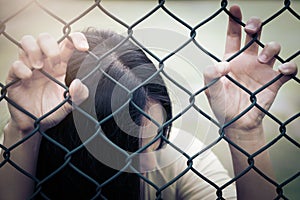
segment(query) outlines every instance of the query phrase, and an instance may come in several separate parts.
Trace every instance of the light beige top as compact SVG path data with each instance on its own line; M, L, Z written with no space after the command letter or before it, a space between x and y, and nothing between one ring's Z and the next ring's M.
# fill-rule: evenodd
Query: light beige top
M160 188L184 171L188 167L187 162L188 159L169 145L167 147L157 152L149 153L141 158L141 168L145 171L144 176ZM162 198L165 200L205 200L210 199L215 200L217 197L215 188L194 173L194 172L190 170L184 175L162 191ZM212 151L208 150L193 160L193 168L199 172L202 175L219 186L221 186L230 180L228 173L219 160ZM187 132L181 130L179 131L174 129L170 137L170 141L184 151L191 157L205 147L204 144ZM141 196L143 200L152 200L156 199L156 189L146 182L142 181L141 186ZM223 198L228 199L236 199L236 192L235 185L231 184L222 191Z

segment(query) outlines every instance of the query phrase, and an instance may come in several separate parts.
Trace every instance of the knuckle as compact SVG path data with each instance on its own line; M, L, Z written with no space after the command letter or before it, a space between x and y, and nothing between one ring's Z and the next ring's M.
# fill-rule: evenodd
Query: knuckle
M38 36L38 40L40 40L49 39L53 37L48 33L40 33Z
M55 39L48 33L40 33L38 36L37 41L39 46L41 47L49 45L49 44L56 43Z
M205 67L205 68L203 73L205 77L209 78L213 78L217 72L217 70L215 66L209 66Z
M24 35L21 39L20 41L22 45L23 44L26 42L26 41L34 39L34 37L30 35Z
M18 60L17 60L13 62L11 66L12 69L16 68L18 65L20 61Z
M51 61L53 66L59 65L61 61L61 56L55 52L54 51L52 55L51 53L48 57Z
M38 56L40 54L40 50L37 45L32 45L26 50L30 52L30 53L29 57L33 59L35 59L37 54Z
M18 70L20 66L22 63L21 61L17 60L13 62L11 66L11 70L14 71Z
M66 37L62 43L66 48L71 49L73 50L74 48L73 41L69 41L71 40L67 38Z
M36 40L33 36L29 35L26 35L22 37L20 41L20 43L22 47L23 50L27 52L37 52L39 50L36 44Z

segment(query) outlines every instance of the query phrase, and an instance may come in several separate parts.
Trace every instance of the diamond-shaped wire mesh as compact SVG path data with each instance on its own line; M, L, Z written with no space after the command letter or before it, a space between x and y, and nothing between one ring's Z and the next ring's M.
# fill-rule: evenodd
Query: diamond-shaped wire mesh
M48 193L43 188L48 185L49 180L53 180L68 167L70 173L79 175L78 181L82 180L90 186L93 195L88 197L92 199L107 199L102 191L128 170L133 171L136 177L155 190L157 199L162 199L165 190L174 186L174 183L179 182L185 174L194 173L201 181L213 188L216 198L222 199L226 188L252 170L259 174L262 178L274 185L277 195L276 199L286 199L299 197L296 189L289 189L289 185L299 186L299 165L296 156L293 171L287 173L280 172L281 179L277 181L267 175L255 165L255 159L267 150L277 149L273 151L284 154L286 149L294 149L297 153L300 147L298 130L299 126L299 92L293 92L293 97L298 104L296 108L285 118L276 115L272 110L268 111L260 106L256 98L260 93L280 79L283 75L279 75L263 86L255 91L251 91L229 75L225 76L238 87L247 93L251 104L239 115L222 125L218 122L210 111L203 107L198 101L206 90L214 84L218 79L206 85L196 86L196 89L192 89L182 84L181 80L168 71L167 63L180 54L190 46L196 51L191 54L218 62L223 61L219 54L207 48L204 41L199 37L208 25L219 17L229 16L243 27L246 23L233 17L228 10L230 1L217 1L209 2L217 8L208 16L204 18L199 18L193 23L187 22L189 16L179 16L175 9L171 9L167 1L145 3L146 8L143 14L130 23L118 16L113 6L123 5L122 9L129 9L134 2L130 2L126 8L125 3L106 4L106 1L85 2L73 1L61 2L63 9L68 10L69 15L62 12L59 15L53 11L53 4L38 0L26 1L28 2L13 5L14 9L6 15L1 14L0 35L3 44L7 44L8 48L23 48L19 42L22 34L35 34L34 31L28 33L24 31L19 33L13 29L22 30L22 27L9 27L16 20L22 18L24 26L34 26L34 19L25 15L31 9L37 10L46 22L52 23L61 30L61 34L56 34L58 44L66 39L70 39L69 35L83 24L89 27L87 16L91 15L99 21L99 25L104 17L108 22L103 26L116 27L126 33L123 40L111 50L99 57L92 51L88 51L86 55L90 57L96 65L86 76L82 77L82 81L89 80L95 73L99 73L103 76L112 81L129 97L125 103L105 119L98 121L91 114L80 107L74 106L79 115L87 120L89 125L93 128L93 132L88 138L78 145L66 146L64 142L50 135L45 131L41 129L41 122L65 104L72 104L69 88L44 70L40 70L43 75L63 89L64 99L50 111L38 117L31 113L8 97L7 90L17 84L20 80L5 83L3 78L0 83L1 91L0 102L10 104L17 109L34 120L34 129L25 138L10 146L0 144L3 160L0 164L0 169L6 165L11 165L35 182L35 189L31 198L39 197L49 199ZM158 124L158 134L155 140L131 154L125 151L102 134L101 126L110 118L115 116L129 104L148 119L152 118L133 101L133 93L158 74L161 75L166 82L186 97L187 103L174 113L172 118L162 124ZM128 89L120 82L112 77L99 67L106 58L122 47L127 41L131 41L143 50L157 65L158 70L144 81L140 86ZM158 186L147 176L136 169L133 164L135 158L158 139L162 140L185 159L185 166L182 171L174 174L168 182ZM226 128L239 119L253 108L260 109L265 115L272 129L277 131L262 148L251 155L227 137L225 132ZM231 179L219 185L205 175L195 167L195 161L209 150L213 149L222 143L228 144L244 155L250 165L238 175L232 175ZM37 134L41 134L44 140L55 148L63 156L59 156L60 165L43 177L37 177L22 169L9 155ZM209 125L218 133L217 137L209 141L204 147L200 145L195 154L189 154L175 144L162 131L191 111ZM103 139L124 156L123 165L113 173L106 176L106 180L103 181L81 169L81 164L76 163L76 155L97 137ZM161 14L159 20L171 20L185 36L183 41L171 41L174 45L172 50L162 57L158 54L135 35L138 31L140 25L156 17L157 14ZM287 0L282 2L281 7L277 7L270 16L263 18L262 26L272 31L272 24L283 15L289 15L287 24L292 24L295 34L291 36L285 34L284 26L281 33L286 37L293 37L294 42L298 44L299 22L299 14L293 3L299 7L299 3ZM283 47L282 53L276 56L276 62L280 64L291 61L298 62L300 50L296 49L287 50ZM233 55L225 60L231 62L255 42L262 48L267 44L255 34L252 40ZM293 91L299 91L299 78L295 75L289 82ZM75 4L85 5L77 10L72 11L72 5L68 9L67 4ZM1 123L5 123L7 111L1 108ZM289 98L283 96L285 105L281 106L288 106ZM256 3L260 6L267 6L274 2L266 2L262 4ZM45 23L43 27L44 32L51 32ZM1 8L3 11L9 2L1 3ZM197 5L205 7L206 2L198 1ZM6 56L6 49L1 47L1 54ZM1 69L8 69L1 60ZM282 161L276 160L272 163L276 165ZM111 190L118 194L118 187ZM286 143L284 147L280 145L282 141ZM182 4L190 4L187 2L178 2ZM51 157L56 158L55 151ZM293 163L286 163L286 165L293 165ZM156 23L153 27L160 26ZM80 190L79 187L72 190ZM290 88L283 88L284 91Z

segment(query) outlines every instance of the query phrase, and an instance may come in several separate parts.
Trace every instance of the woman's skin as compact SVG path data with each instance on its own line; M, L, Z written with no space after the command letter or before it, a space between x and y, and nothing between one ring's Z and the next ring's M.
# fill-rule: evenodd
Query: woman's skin
M20 40L23 50L19 55L19 59L12 64L7 79L6 84L19 78L20 81L8 88L8 97L38 118L42 116L62 101L64 89L40 73L39 68L44 70L63 83L66 71L67 63L74 49L81 51L87 51L89 47L83 33L71 33L72 42L66 39L59 46L55 39L47 33L42 33L36 39L31 36L25 36ZM253 92L281 73L283 77L255 96L259 105L265 109L269 109L280 87L293 76L297 73L297 66L290 62L279 65L278 70L273 70L274 58L280 51L280 45L271 41L259 54L257 43L252 45L244 52L230 62L222 62L207 68L204 73L205 84L209 83L215 79L221 77L213 86L205 91L212 109L220 123L227 122L239 114L250 104L248 95L232 83L224 76L228 74ZM254 153L266 143L262 123L264 115L258 108L253 108L237 121L225 129L227 137L250 154ZM7 163L0 169L0 199L23 199L30 196L34 189L34 182ZM237 191L238 199L272 199L276 198L275 187L259 176L255 171L251 170L237 181ZM33 130L33 120L12 106L8 105L11 117L4 129L4 146L9 147L22 139ZM30 174L35 175L41 135L37 132L34 136L10 152L10 159ZM241 26L229 18L224 57L224 61L240 49L241 43ZM68 103L40 122L42 130L46 130L58 124L73 109ZM70 84L70 95L73 102L78 105L88 97L88 88L77 79ZM235 175L239 175L239 173L248 167L247 158L230 145ZM268 151L264 152L255 158L255 166L274 179ZM244 29L246 33L246 39L245 44L249 42L255 33L261 34L261 21L254 17L248 20ZM242 19L239 6L232 6L229 11L238 18ZM150 130L143 130L146 135L151 133L152 126L146 126ZM154 116L160 120L162 116ZM155 149L155 143L150 149ZM1 156L0 162L4 161ZM159 109L159 106L154 108Z
M31 36L24 36L20 42L24 50L19 54L19 60L15 61L10 68L6 83L8 83L16 79L21 79L18 83L13 85L8 91L8 97L13 100L36 117L40 117L49 111L62 101L64 89L44 76L38 69L42 69L64 84L64 79L68 60L75 48L81 51L88 51L88 45L83 33L74 33L69 36L72 38L73 44L68 40L64 40L59 46L53 37L46 33L39 35L37 40ZM1 167L0 174L1 179L0 184L0 199L26 199L33 193L34 183L31 179L22 174L9 164L6 164ZM4 146L9 147L21 140L29 133L33 130L33 120L13 107L8 105L11 117L4 129ZM41 135L37 132L34 136L27 141L23 143L10 153L10 158L20 167L30 174L35 175L37 160L41 139ZM41 122L42 129L45 130L58 124L66 115L72 111L72 107L68 103L63 106L47 118ZM70 94L75 104L79 104L88 97L88 89L78 80L74 80L70 86ZM1 156L0 162L4 159Z

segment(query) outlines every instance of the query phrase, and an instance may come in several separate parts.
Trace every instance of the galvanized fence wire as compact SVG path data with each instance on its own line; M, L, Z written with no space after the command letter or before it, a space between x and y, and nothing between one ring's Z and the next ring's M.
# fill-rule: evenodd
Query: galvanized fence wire
M101 197L106 200L106 197L101 194L101 189L112 181L122 173L126 169L131 168L142 179L148 184L155 188L157 199L161 199L161 195L164 190L179 179L189 171L192 171L209 184L215 188L218 199L223 199L222 192L225 188L243 176L252 169L256 171L259 175L276 187L277 195L276 199L288 199L283 190L289 183L299 178L300 172L297 172L280 183L267 176L265 173L255 166L255 158L282 139L286 138L290 143L300 149L300 144L287 134L287 126L294 121L300 116L299 112L285 121L282 121L259 105L256 96L268 87L280 79L283 75L279 75L256 91L252 92L232 77L228 75L225 76L242 90L246 92L252 104L237 116L225 124L222 125L195 103L195 99L220 79L216 79L202 88L195 92L190 91L175 80L165 71L164 66L165 62L188 45L193 44L210 57L219 63L222 59L213 54L199 43L196 38L197 32L204 25L209 23L222 13L226 13L243 27L246 26L244 22L240 21L230 14L228 7L228 1L224 0L220 2L220 8L213 13L208 18L204 19L195 26L192 26L181 19L174 13L168 9L163 0L158 1L157 5L151 10L134 23L128 24L115 16L101 4L101 0L97 0L93 3L86 10L70 21L66 21L58 16L45 6L39 0L34 0L29 2L19 10L1 21L0 26L0 35L21 48L20 42L6 31L6 26L9 26L10 21L16 17L30 6L34 4L54 19L63 25L62 31L63 35L58 39L58 43L69 37L72 30L72 25L80 20L86 15L92 11L96 10L105 14L115 22L127 29L127 35L121 43L99 58L91 52L87 52L99 63L128 40L132 40L138 46L159 63L159 68L157 74L159 73L188 95L190 104L170 120L161 125L156 124L159 128L157 137L147 145L130 155L119 147L115 145L101 133L101 125L107 120L115 114L114 113L103 120L99 122L79 107L75 105L75 109L92 122L95 126L97 130L90 138L74 149L68 149L47 135L41 128L40 122L46 118L66 103L72 104L69 93L69 88L54 78L45 71L41 70L44 75L64 89L64 100L58 105L50 111L41 117L37 117L23 108L12 100L7 95L7 89L18 82L18 80L6 84L0 82L1 92L0 101L5 101L13 106L34 120L34 130L23 139L11 146L0 145L3 152L4 161L0 165L0 169L5 165L11 165L36 183L36 187L32 198L39 194L48 199L47 195L42 192L43 184L54 176L67 165L72 168L97 187L94 198ZM186 169L160 188L141 174L131 164L133 158L152 144L159 139L163 140L179 152L185 157L187 162ZM163 11L182 26L190 32L189 39L168 55L161 59L156 55L133 36L134 30L140 23L149 18L158 11ZM175 145L164 136L162 130L180 117L190 109L194 109L209 121L219 128L219 137L197 153L191 156L187 154ZM93 178L84 173L71 162L72 155L81 149L98 135L102 136L102 139L107 141L127 157L126 164L119 172L104 182L100 183ZM29 139L36 134L40 134L45 138L65 152L65 162L57 169L42 180L28 173L10 159L10 152ZM278 124L279 128L279 134L273 139L255 153L250 154L236 144L227 137L224 130L254 107L258 108L268 117ZM195 169L193 165L193 160L204 152L218 144L221 141L225 141L247 157L249 166L239 174L223 185L218 185ZM285 0L282 7L274 14L262 22L262 26L269 24L283 13L287 12L298 20L300 19L299 15L291 6L291 1ZM258 39L257 35L253 35L253 39L239 51L227 59L227 61L233 60L255 42L261 47L265 45ZM299 50L287 58L283 58L277 55L276 58L280 63L291 61L299 56L300 52ZM130 96L136 89L130 91L103 71L102 73L126 91ZM146 118L152 119L149 115L132 102L131 102ZM294 76L291 80L300 85L300 80ZM99 70L99 66L95 66L94 71ZM88 78L93 71L85 77ZM132 100L129 98L127 104Z

